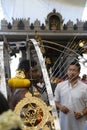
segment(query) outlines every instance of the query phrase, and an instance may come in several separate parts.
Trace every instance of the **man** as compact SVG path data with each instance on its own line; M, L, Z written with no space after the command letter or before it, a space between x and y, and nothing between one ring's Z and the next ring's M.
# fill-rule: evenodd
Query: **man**
M40 78L40 73L38 72L37 65L36 61L31 61L31 67L29 63L30 63L29 60L28 60L24 59L26 60L21 60L21 61L18 66L17 71L16 77L12 78L8 80L8 86L11 88L12 94L9 100L10 107L13 111L15 108L15 107L20 100L24 98L26 93L29 92L33 93L32 86L32 81L34 85L35 84L36 84ZM27 82L24 81L26 80Z
M68 80L62 82L58 84L55 90L55 99L56 107L61 111L59 112L60 124L61 130L84 130L85 128L85 122L87 114L87 85L83 83L83 82L79 80L80 68L80 64L76 61L74 61L69 65L67 73L68 77Z

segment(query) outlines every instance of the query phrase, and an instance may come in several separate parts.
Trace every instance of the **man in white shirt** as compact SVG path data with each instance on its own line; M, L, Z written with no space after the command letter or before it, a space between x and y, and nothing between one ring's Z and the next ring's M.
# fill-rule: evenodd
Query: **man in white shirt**
M68 80L62 82L58 84L55 90L55 100L56 106L60 111L59 115L60 121L61 130L84 130L85 128L85 124L87 113L87 85L80 81L79 78L80 68L80 64L76 61L74 61L69 65L67 73L68 77Z

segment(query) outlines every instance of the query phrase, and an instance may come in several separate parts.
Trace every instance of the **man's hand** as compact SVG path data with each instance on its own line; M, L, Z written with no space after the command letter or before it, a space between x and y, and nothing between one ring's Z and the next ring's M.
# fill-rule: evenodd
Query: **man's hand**
M60 102L55 101L57 108L62 111L62 112L66 114L70 111L67 107L60 104Z
M69 111L69 109L67 107L63 106L62 105L60 109L63 113L67 114Z
M81 119L79 118L83 117L84 114L81 112L74 112L75 118L77 119Z

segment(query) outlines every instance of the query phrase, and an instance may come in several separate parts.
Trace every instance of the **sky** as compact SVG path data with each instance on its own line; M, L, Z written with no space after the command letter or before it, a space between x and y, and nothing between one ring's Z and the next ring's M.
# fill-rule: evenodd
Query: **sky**
M1 0L0 1L0 22L2 20L4 16L3 13L1 5Z
M2 5L3 11L4 16L5 18L8 22L12 21L12 18L16 19L17 18L23 18L27 19L30 18L30 22L34 22L38 17L38 21L39 20L44 23L47 16L47 14L48 14L53 11L54 7L55 8L57 13L58 11L62 16L65 24L70 19L71 21L75 21L76 22L77 17L80 21L83 14L83 9L85 5L85 0L0 0ZM19 5L20 3L20 7ZM33 3L35 4L32 4Z
M17 66L18 68L19 60L20 56L21 57L20 53L15 55L17 56L16 57L14 56L11 57L11 62L10 66L11 72L11 77L15 77ZM16 63L16 64L15 65L15 63Z
M86 21L87 19L87 1L83 12L82 19L84 21Z

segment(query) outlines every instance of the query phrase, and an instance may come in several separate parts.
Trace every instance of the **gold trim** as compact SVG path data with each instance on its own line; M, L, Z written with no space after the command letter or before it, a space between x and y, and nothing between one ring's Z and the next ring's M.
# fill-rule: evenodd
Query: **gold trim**
M24 71L19 70L17 71L16 72L16 77L19 78L20 78L24 79L25 77Z
M30 93L26 93L25 98L18 103L15 108L14 112L21 117L21 118L26 125L24 125L24 129L22 130L38 130L42 128L43 130L45 129L45 130L49 130L49 129L46 124L48 121L52 121L52 118L47 105L46 105L44 101L36 97L32 97L32 95ZM46 129L44 128L48 128Z

